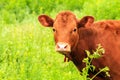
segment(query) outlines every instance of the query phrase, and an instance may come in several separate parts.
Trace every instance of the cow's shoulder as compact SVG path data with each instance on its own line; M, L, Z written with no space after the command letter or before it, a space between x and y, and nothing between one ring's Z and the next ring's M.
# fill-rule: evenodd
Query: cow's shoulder
M120 20L105 20L101 21L98 21L94 22L94 23L91 27L98 31L103 32L105 31L114 32L118 35L120 35Z
M120 29L120 20L104 20L100 21L96 21L92 26L96 27L97 28L110 29Z

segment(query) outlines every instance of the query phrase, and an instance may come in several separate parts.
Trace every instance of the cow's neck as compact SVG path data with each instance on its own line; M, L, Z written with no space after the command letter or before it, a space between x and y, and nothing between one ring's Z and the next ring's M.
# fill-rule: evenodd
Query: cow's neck
M92 46L95 44L95 41L92 40L96 40L94 39L96 35L97 36L95 31L92 31L92 29L84 29L82 30L81 30L79 34L80 36L80 38L78 44L75 49L75 51L74 49L71 53L72 60L75 65L76 65L79 70L81 70L84 66L85 68L85 63L82 62L82 61L86 56L85 50L93 51L92 50L96 47Z

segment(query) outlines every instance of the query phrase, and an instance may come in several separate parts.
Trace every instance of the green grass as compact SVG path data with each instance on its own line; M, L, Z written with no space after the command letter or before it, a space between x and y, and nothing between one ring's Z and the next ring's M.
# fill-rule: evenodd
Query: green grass
M100 0L102 1L96 0L66 0L33 0L5 0L1 0L0 3L0 80L85 80L80 75L77 69L73 64L72 62L66 63L64 63L64 56L56 52L55 53L54 46L55 46L53 38L52 31L50 28L45 28L40 25L37 19L38 15L43 14L47 14L54 18L58 12L65 10L70 10L76 14L78 18L80 18L86 15L91 15L95 17L95 20L108 19L120 19L120 14L119 16L120 10L120 0L110 0L112 1L104 0Z
M61 80L79 80L80 78L79 73L76 68L72 63L73 62L65 63L63 62L64 58L65 57L60 54L55 52L54 49L54 44L52 32L50 29L45 29L42 27L38 26L38 23L32 24L31 23L26 25L23 24L19 25L3 25L5 26L1 29L0 38L0 76L0 80L56 80L54 79Z

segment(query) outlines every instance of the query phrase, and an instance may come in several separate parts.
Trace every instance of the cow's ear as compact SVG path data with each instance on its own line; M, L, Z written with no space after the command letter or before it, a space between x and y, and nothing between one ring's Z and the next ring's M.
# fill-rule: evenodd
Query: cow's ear
M91 26L94 21L94 17L90 16L86 16L84 17L79 21L78 22L78 27L87 27Z
M39 21L43 26L48 27L52 27L54 22L54 20L53 19L46 15L40 15L38 18Z

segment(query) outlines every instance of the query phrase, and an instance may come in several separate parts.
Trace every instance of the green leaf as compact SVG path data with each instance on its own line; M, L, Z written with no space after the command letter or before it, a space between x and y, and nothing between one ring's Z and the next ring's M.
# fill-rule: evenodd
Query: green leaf
M83 62L88 63L89 59L88 57L86 58L85 59L84 57Z
M88 57L89 55L90 57L90 52L87 50L85 50L85 51Z
M93 65L91 65L90 70L93 71L95 70L95 66Z
M93 54L93 58L96 58L94 59L99 58L102 56L98 53L96 52L95 52Z

